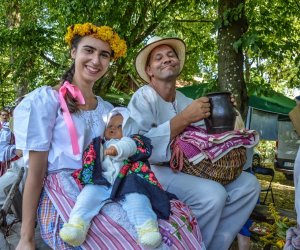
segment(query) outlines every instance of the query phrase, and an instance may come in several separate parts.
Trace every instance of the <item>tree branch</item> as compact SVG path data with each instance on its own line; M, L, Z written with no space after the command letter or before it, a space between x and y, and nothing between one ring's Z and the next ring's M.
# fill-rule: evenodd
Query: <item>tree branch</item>
M180 20L178 19L173 20L176 22L199 22L212 23L215 21L212 20L188 20L182 19Z
M41 51L40 56L46 60L48 62L53 65L57 67L60 67L61 65L52 60L48 57L42 52Z

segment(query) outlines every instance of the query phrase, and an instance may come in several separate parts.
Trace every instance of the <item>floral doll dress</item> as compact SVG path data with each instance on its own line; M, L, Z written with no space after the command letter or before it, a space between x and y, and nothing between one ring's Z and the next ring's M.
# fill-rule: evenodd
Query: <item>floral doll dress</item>
M129 136L136 142L137 148L136 153L124 161L124 164L119 173L113 185L111 195L111 199L117 201L124 198L125 195L131 193L138 193L148 196L154 211L160 219L168 219L170 215L170 199L176 199L176 196L163 190L162 187L151 170L148 160L151 154L152 148L150 139L141 135L133 134L135 135ZM101 175L102 170L100 156L101 145L102 141L100 137L96 137L83 153L83 169L75 171L73 175L80 186L88 184L105 185L110 187L110 183Z

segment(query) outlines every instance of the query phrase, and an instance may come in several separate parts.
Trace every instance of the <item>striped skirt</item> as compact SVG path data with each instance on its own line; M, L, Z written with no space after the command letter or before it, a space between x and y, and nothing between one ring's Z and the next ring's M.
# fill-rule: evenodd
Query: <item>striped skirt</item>
M79 247L73 247L62 241L59 236L59 231L64 222L68 221L69 215L80 190L74 190L76 186L75 182L69 174L64 174L59 173L48 175L44 184L44 189L41 195L38 211L38 220L41 231L41 235L45 242L53 249L86 249L117 250L144 249L143 246L139 245L136 239L136 233L133 227L128 220L125 212L119 204L114 202L109 203L104 206L101 211L93 220L85 242ZM168 220L159 220L159 226L163 239L163 244L157 249L193 249L198 250L205 249L196 219L192 216L189 208L181 202L177 200L171 200L171 207L172 214Z

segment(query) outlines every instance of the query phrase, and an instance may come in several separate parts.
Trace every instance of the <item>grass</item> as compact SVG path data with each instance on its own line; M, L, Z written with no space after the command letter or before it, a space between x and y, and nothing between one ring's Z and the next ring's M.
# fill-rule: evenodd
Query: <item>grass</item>
M294 210L294 201L295 193L294 184L292 180L287 180L283 173L279 172L275 170L275 174L274 179L272 183L273 195L274 193L275 207L278 208L283 209ZM266 188L269 184L270 177L262 175L256 175L262 187L262 188ZM263 248L256 242L251 241L251 250L262 250ZM236 241L235 241L230 249L231 250L238 250L238 246ZM266 204L268 204L272 202L271 196L270 192L267 197ZM261 201L263 200L266 194L267 193L261 193L260 197ZM278 250L279 249L272 245L270 249L274 249ZM268 167L272 168L274 167L270 164L269 164L264 167Z
M292 180L287 180L283 173L276 171L275 170L275 175L274 179L272 183L273 193L274 193L275 205L277 208L293 210L294 208L294 203L295 191L294 184ZM257 175L258 180L261 184L262 188L266 188L268 186L269 182L269 177L267 176ZM267 204L271 202L272 202L271 195L269 192L266 202ZM260 198L263 199L266 193L261 193L261 194Z

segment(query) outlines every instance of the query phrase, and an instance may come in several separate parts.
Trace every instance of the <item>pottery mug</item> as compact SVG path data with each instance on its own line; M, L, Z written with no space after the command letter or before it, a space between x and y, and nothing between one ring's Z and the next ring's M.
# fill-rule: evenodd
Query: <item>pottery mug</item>
M209 99L211 107L211 115L207 118L204 119L208 135L209 134L217 134L222 133L228 131L234 130L235 121L236 117L236 113L232 102L231 101L231 93L229 92L214 92L212 93L206 94Z

